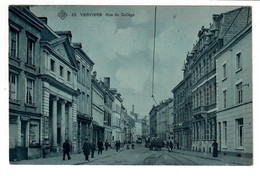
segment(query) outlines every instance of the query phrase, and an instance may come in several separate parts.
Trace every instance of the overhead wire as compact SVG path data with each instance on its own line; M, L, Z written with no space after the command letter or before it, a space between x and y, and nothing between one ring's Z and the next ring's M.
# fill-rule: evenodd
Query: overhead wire
M155 5L155 9L154 22L154 36L153 51L153 57L152 72L152 96L151 96L156 104L158 105L158 104L155 99L154 96L154 77L155 63L155 52L156 44L155 46L156 32L156 16L157 8Z

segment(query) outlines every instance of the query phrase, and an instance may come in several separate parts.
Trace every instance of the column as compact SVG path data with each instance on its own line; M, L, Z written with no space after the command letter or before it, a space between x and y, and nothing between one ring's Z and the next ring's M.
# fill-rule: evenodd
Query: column
M58 99L59 98L55 97L51 100L53 101L52 110L52 130L53 134L52 141L52 147L55 148L57 147L57 103Z
M72 143L73 138L72 137L72 107L71 103L69 104L68 105L68 117L69 115L68 120L68 138Z
M62 100L60 101L61 105L61 143L62 145L64 141L65 143L65 132L66 126L65 111L65 105L66 101L64 100Z

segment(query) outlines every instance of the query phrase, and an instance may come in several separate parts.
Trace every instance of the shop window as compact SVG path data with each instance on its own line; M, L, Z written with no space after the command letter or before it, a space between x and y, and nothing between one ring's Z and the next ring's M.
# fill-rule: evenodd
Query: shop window
M29 137L29 143L30 147L39 147L40 145L40 128L39 121L34 120L36 121L32 121L30 122Z

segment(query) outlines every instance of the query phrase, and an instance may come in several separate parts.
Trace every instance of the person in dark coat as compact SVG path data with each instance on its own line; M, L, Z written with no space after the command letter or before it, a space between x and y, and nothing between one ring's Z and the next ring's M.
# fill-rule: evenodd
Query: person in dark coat
M91 148L90 144L87 138L86 139L86 140L84 144L83 145L83 149L82 147L83 151L83 152L85 156L85 160L88 160L89 161L90 148Z
M69 152L70 154L71 147L70 149L70 145L67 139L63 144L63 160L65 160L65 157L66 153L69 161L71 158Z
M116 141L115 147L116 145L116 152L117 150L117 153L120 148L120 141Z
M173 149L173 142L171 140L169 144L170 148L170 151L174 150Z
M103 143L101 139L99 139L98 144L98 154L102 154L103 147Z
M106 151L107 151L109 144L107 140L105 141L105 145Z
M218 157L218 145L216 141L215 139L212 145L213 149L213 157Z
M91 158L94 158L94 154L96 146L95 143L94 139L93 142L91 144Z

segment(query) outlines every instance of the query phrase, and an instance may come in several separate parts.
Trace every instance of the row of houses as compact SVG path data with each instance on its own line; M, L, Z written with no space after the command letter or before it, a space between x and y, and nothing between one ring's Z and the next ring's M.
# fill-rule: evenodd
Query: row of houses
M41 157L43 148L48 152L61 152L63 142L68 139L72 147L72 152L80 152L86 137L95 143L99 139L109 142L113 146L116 140L123 142L133 140L135 133L135 120L127 111L123 105L123 100L120 93L114 88L110 88L110 77L105 77L103 81L97 79L95 70L92 75L94 63L82 49L82 43L72 43L72 33L69 31L54 31L47 24L47 18L43 17L37 17L30 11L29 7L19 6L10 6L9 11L9 138L10 160L17 160Z
M177 148L201 152L213 152L212 144L215 139L218 144L218 151L224 154L228 154L252 157L252 127L253 123L252 118L252 34L251 11L251 7L242 7L231 11L213 16L213 22L208 29L203 26L198 33L198 40L194 45L191 52L188 52L183 68L183 78L178 85L172 89L173 96L172 125L170 128L170 135L166 137L171 137ZM162 119L159 114L163 112L163 107L168 107L167 101L157 106L153 107L150 112L151 132L151 136L157 136L165 140L164 136L160 136L159 124Z

